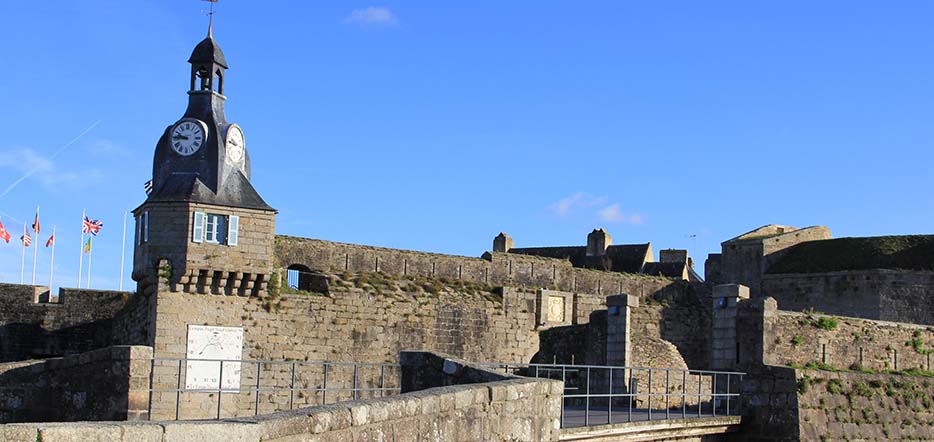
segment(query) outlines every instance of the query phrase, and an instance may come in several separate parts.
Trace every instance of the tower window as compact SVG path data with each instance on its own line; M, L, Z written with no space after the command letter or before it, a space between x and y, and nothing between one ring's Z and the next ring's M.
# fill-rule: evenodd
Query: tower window
M225 244L225 239L224 230L226 218L225 216L216 214L207 214L205 222L205 242L217 244Z
M239 239L239 216L233 215L227 215L199 212L194 212L193 216L192 237L192 241L198 243L204 242L214 244L224 244L232 246L238 245Z
M220 94L223 94L223 75L221 69L217 69L214 76L214 87L216 88L216 92Z
M136 219L136 236L137 244L140 245L148 242L149 240L148 234L149 226L149 211L147 210L138 215Z

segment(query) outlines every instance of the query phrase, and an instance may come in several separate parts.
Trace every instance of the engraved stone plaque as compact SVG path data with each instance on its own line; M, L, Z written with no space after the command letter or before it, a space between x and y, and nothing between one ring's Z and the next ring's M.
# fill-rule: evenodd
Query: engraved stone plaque
M546 318L548 322L565 322L565 301L564 297L558 296L548 296L547 305L547 314Z
M240 388L241 363L225 361L240 361L243 349L243 327L230 327L195 325L188 325L187 348L186 389L209 389L214 390L221 389L225 392L238 392ZM206 359L211 361L200 360Z

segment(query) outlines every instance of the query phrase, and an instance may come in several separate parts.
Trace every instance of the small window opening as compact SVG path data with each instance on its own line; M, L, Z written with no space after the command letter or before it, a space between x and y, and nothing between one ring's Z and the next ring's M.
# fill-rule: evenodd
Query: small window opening
M220 94L223 94L223 76L222 72L219 68L215 73L214 80L214 84L216 92Z
M203 66L198 69L197 75L200 79L200 90L205 91L209 91L212 89L211 80L211 75L209 71Z

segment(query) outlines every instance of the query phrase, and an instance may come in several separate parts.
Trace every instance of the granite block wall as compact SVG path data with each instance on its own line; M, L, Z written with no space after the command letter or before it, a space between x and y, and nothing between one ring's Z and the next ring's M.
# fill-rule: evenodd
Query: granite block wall
M25 361L0 364L0 422L57 422L89 420L131 420L148 419L148 391L152 352L150 347L120 346L100 349L85 353L40 361Z
M907 370L912 369L931 370L932 354L934 350L934 328L916 325L867 320L855 318L805 314L793 312L778 311L765 322L764 352L766 363L772 365L795 365L802 366L809 363L824 363L837 368L858 368L874 370Z
M0 357L0 361L11 361L58 356L83 352L111 345L113 341L112 328L112 319L120 313L135 296L131 293L125 292L62 288L56 302L34 302L36 290L42 293L48 292L48 288L11 284L0 284Z
M931 440L934 436L934 386L929 378L913 376L901 376L885 374L837 373L811 370L796 370L798 427L801 440L876 440L880 441L899 440Z
M928 301L934 294L934 272L877 269L869 270L805 274L765 274L762 281L762 295L775 298L780 309L796 311L811 309L830 314L900 322L934 325L934 303Z
M281 236L276 236L276 266L286 268L295 264L317 271L338 273L343 272L357 273L378 271L391 276L421 276L452 279L499 286L543 288L579 293L588 293L603 297L614 294L625 293L642 296L650 295L673 283L672 279L652 276L599 271L572 267L568 260L494 252L486 252L482 258L475 258L339 243L321 240ZM589 312L582 314L585 319Z

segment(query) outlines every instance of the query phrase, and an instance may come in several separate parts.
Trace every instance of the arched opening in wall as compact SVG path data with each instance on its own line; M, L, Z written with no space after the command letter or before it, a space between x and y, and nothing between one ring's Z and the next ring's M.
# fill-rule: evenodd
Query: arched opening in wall
M294 291L300 291L315 292L328 294L328 277L322 273L314 271L306 266L299 264L292 264L287 267L286 274L286 278L287 282L286 287Z

